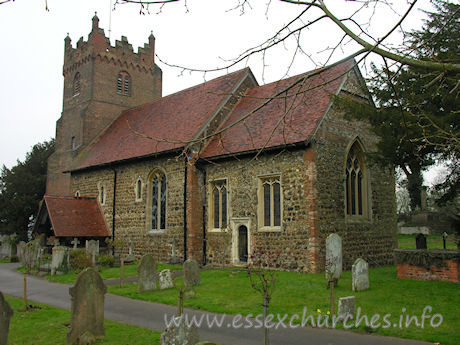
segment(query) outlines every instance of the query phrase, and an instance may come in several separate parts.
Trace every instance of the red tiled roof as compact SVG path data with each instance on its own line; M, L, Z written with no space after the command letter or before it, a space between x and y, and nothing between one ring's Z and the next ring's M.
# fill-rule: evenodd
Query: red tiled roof
M55 196L45 195L44 200L56 238L57 237L98 237L109 236L109 232L100 206L95 198Z
M311 137L328 108L331 101L330 96L337 93L348 70L355 64L352 59L323 71L318 70L250 89L235 107L220 128L223 129L241 119L252 112L255 112L244 120L214 137L200 154L200 156L206 158L261 149L306 141ZM314 75L293 87L287 94L284 92L256 111L262 104L308 74Z
M72 169L77 170L132 158L145 156L182 147L196 135L206 122L216 111L229 94L243 77L248 73L250 69L246 68L171 95L135 108L124 111L106 130L103 134L78 157Z

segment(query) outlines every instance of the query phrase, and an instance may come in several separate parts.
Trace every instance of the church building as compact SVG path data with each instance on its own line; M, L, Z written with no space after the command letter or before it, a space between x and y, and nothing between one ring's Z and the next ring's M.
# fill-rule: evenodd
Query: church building
M155 62L155 38L151 34L146 44L135 52L124 36L112 47L94 15L88 41L80 39L74 48L68 36L65 40L63 112L56 126L56 150L48 162L47 194L42 203L38 223L54 236L69 240L74 237L101 239L107 236L133 243L133 254L138 258L149 252L161 263L192 258L204 265L244 265L262 252L271 254L269 265L280 269L319 273L324 267L326 237L333 232L342 236L344 267L349 269L358 256L364 258L373 266L391 264L396 243L395 182L393 167L382 168L371 161L367 155L375 150L378 139L370 130L368 123L347 120L334 104L334 95L347 95L365 102L372 102L361 74L353 59L265 85L259 85L248 67L167 96L162 96L162 72Z

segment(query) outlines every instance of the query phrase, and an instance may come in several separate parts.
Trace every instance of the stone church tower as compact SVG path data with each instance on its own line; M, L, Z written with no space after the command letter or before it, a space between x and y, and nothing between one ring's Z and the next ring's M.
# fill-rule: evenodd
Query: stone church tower
M92 29L87 41L83 41L83 37L78 40L76 48L72 47L70 37L65 37L65 48L63 72L64 80L63 107L62 114L56 125L56 142L55 151L48 160L47 189L46 193L54 195L71 195L71 182L69 170L72 164L73 158L102 131L119 116L122 111L162 97L162 71L155 63L155 39L153 35L149 35L149 42L135 52L124 36L114 47L110 45L110 41L99 27L99 18L95 15L92 19Z

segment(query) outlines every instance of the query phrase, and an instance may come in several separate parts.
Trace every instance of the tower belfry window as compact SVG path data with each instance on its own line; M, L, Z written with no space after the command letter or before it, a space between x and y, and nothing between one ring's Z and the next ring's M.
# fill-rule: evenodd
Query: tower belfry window
M131 81L129 74L123 71L118 74L117 79L117 93L120 94L128 96L130 95Z
M81 73L77 72L74 77L73 83L73 87L72 94L74 97L79 95L81 90L80 74Z

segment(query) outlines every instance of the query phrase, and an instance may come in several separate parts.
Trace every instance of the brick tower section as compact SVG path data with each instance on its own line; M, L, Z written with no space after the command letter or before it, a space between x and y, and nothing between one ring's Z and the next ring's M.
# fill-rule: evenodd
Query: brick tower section
M199 264L203 264L203 192L204 190L202 174L195 165L197 157L190 157L187 163L187 171L186 180L187 178L186 208L187 240L186 238L187 248L187 259L195 259Z
M55 153L48 159L47 194L60 195L69 195L71 190L71 178L69 173L65 173L71 166L73 158L115 119L119 116L122 111L157 99L162 96L162 71L155 63L155 37L151 34L148 39L150 41L135 53L125 36L112 47L103 30L99 28L99 18L95 15L92 20L92 29L86 42L81 37L73 49L69 36L65 37L65 48L63 72L64 80L63 103L63 110L60 118L56 124L56 140Z

